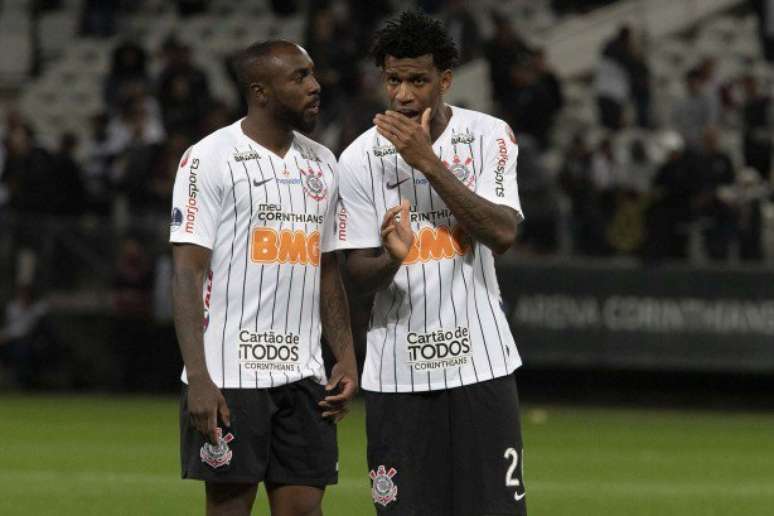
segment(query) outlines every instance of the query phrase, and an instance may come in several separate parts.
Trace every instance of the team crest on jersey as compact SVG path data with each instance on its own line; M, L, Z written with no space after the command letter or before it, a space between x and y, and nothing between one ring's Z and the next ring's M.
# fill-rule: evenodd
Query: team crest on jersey
M179 168L184 168L188 162L192 148L193 147L189 147L185 152L183 156L179 165Z
M455 155L451 163L444 160L443 162L447 169L451 172L464 184L468 187L471 187L475 182L475 175L470 168L473 160L469 157L463 162L459 156Z
M301 169L303 186L305 193L313 199L319 201L325 198L327 194L327 186L324 179L322 169L315 170L311 168L305 169L307 170Z
M391 467L388 471L384 465L379 465L376 471L372 470L369 472L369 476L372 480L372 497L375 503L379 504L385 507L390 503L397 500L398 488L393 481L393 477L397 474L397 470Z
M213 446L210 442L205 442L200 449L200 456L201 460L213 468L216 469L230 464L233 453L228 444L236 438L230 432L223 436L221 427L216 427L217 446Z

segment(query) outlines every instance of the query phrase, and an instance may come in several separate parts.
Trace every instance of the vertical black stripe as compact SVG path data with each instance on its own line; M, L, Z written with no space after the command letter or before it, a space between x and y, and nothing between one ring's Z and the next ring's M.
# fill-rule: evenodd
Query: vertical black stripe
M243 161L243 167L247 184L247 188L249 195L250 204L248 224L246 233L247 237L245 244L245 255L243 279L241 303L242 304L241 308L239 328L240 332L243 326L244 317L246 286L247 272L250 248L250 242L251 226L253 218L253 201L251 179L247 169L247 165ZM239 370L239 387L242 387L241 359L238 358Z
M260 268L258 292L258 299L256 311L254 328L257 333L258 330L258 321L262 305L263 283L264 271L265 267L263 263L260 263ZM254 160L258 168L262 182L265 178L259 159L261 159L255 150L254 150L251 144L249 147L252 152L256 152L256 157ZM269 202L268 188L265 182L263 185L265 202ZM259 386L258 381L258 373L256 369L255 374L256 388Z
M229 167L232 186L232 195L234 206L234 225L232 242L228 268L225 298L226 298L225 313L221 345L221 388L225 388L225 336L228 322L230 281L237 231L237 223L238 219L236 195L235 190L236 186L232 170L229 163Z
M303 267L303 273L300 305L298 315L298 327L297 331L299 336L302 334L302 326L306 287L306 282L307 270L309 266L309 259ZM304 213L306 216L307 208L306 195L302 191L302 197L304 208ZM302 369L308 368L308 359L306 364L304 364L303 368L299 366L299 375L303 376ZM294 156L294 160L300 175L301 166L299 165L297 157ZM307 223L305 219L304 226L304 233L307 234L308 228ZM312 357L311 343L308 343L309 356ZM309 324L312 325L314 321L310 319Z
M442 317L443 295L443 279L441 267L441 260L437 260L436 263L438 271L438 289L439 293L438 306L438 320L441 328L444 328L443 318ZM431 211L434 211L433 194L433 189L429 187L430 197L430 205ZM443 369L444 382L444 386L447 390L448 388L447 372L445 366ZM439 160L442 160L442 155L443 147L439 145L438 156ZM452 304L453 302L453 280L451 286L451 290ZM449 221L449 233L451 236L451 224ZM455 316L455 327L456 325L456 314ZM438 224L434 224L437 228ZM455 259L452 256L452 261ZM445 206L445 203L441 203Z
M475 276L475 261L477 260L477 256L480 252L478 248L480 244L476 243L472 248L473 252L473 258L474 262L471 268L472 270L473 295L475 310L479 325L486 355L490 369L491 377L494 377L493 367L492 365L491 358L488 351L488 347L479 309L477 299L477 282Z
M483 263L483 252L478 252L478 259L480 266L486 292L486 296L490 311L497 333L502 353L503 358L504 374L508 374L508 371L506 354L499 325L497 321L497 317L491 301L491 292L489 288Z
M381 393L383 390L383 382L382 378L383 362L384 351L386 347L389 329L388 327L389 315L397 299L397 288L392 288L392 300L390 306L384 316L384 329L385 333L380 352L379 375L379 389ZM396 328L398 323L398 319L397 317L393 328ZM398 315L400 308L399 304L396 316ZM397 387L397 375L396 373L395 382Z
M270 331L274 332L274 327L276 303L279 292L281 264L275 262L276 272L276 276L274 289L272 295L273 300L270 327ZM280 206L283 206L282 196L277 174L271 156L268 156L277 191ZM283 222L281 218L278 233L278 238L281 234ZM270 372L271 386L274 387L274 380L271 371Z

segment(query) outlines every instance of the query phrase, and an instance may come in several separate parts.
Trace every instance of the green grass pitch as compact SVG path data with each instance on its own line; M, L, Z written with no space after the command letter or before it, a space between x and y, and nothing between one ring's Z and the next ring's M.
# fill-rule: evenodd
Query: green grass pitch
M555 406L529 406L524 410L525 468L529 508L531 516L769 516L774 514L774 414L579 408ZM177 401L171 398L118 398L91 396L5 396L0 396L0 516L59 515L180 515L203 514L203 487L197 482L180 480L178 464ZM366 471L363 408L358 404L339 428L341 480L325 494L325 516L357 516L373 514ZM261 491L254 514L267 515L265 494Z

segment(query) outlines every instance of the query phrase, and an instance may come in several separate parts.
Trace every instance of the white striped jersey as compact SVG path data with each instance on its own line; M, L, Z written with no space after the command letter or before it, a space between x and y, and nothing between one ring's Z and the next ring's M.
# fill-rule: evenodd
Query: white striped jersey
M339 249L360 249L381 247L380 228L386 210L406 199L410 202L411 225L415 235L414 245L389 287L376 293L367 338L367 350L362 382L363 389L384 392L412 392L453 388L510 374L522 363L502 307L492 251L467 237L454 216L421 173L405 163L392 144L371 128L354 141L342 154L339 161L340 204L337 215L337 245ZM449 171L478 195L495 203L511 207L523 218L518 192L516 175L517 145L512 132L505 122L483 113L452 107L452 116L446 129L433 144L434 149Z
M212 380L222 388L263 388L276 386L311 377L321 383L325 382L320 340L320 253L333 250L335 243L334 217L337 194L336 162L331 150L295 132L292 145L283 159L243 134L241 120L209 135L187 150L180 163L174 186L170 241L174 243L191 243L212 249L210 270L202 292L204 303L204 343L207 367ZM187 382L184 369L182 379Z

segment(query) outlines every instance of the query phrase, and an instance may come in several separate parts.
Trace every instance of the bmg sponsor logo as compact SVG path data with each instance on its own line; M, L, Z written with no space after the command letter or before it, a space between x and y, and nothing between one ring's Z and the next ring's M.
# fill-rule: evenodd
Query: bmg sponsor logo
M292 332L284 333L277 333L271 330L259 332L243 329L238 334L239 361L246 370L289 371L298 371L300 337Z
M467 327L459 326L452 329L440 329L425 333L415 332L410 332L406 335L408 358L408 362L415 371L421 371L447 368L467 365L471 359L471 347L469 331Z
M497 141L498 151L498 157L497 166L495 172L495 181L496 185L495 192L497 196L501 198L505 195L503 183L503 176L508 158L508 153L506 144L504 139L498 137Z

